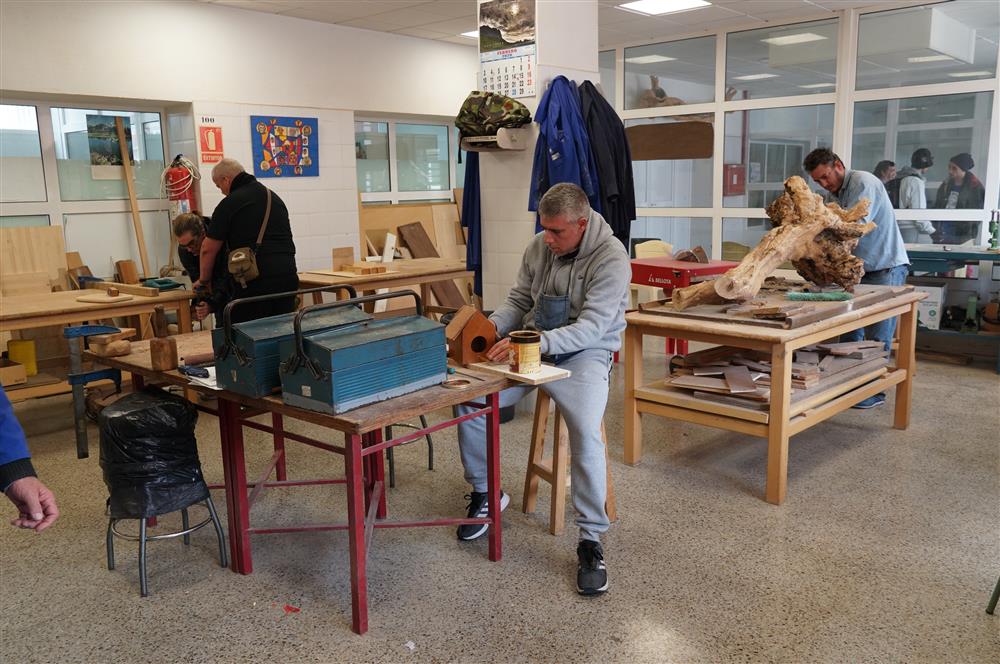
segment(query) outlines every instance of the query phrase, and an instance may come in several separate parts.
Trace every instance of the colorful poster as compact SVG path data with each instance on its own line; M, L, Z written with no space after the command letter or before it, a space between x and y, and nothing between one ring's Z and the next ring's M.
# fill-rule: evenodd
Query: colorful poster
M314 118L294 118L270 116L251 116L251 138L255 177L281 177L318 176L318 120Z
M479 85L481 90L500 93L510 97L533 97L535 93L536 40L535 7L534 0L489 0L479 4L480 75Z
M223 153L222 128L217 126L205 126L199 126L201 163L215 163L221 161Z

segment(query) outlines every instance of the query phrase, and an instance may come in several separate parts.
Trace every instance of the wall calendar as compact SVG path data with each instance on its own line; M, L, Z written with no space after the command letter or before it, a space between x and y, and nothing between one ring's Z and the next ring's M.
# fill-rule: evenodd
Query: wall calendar
M533 0L488 0L479 4L480 75L478 89L502 94L511 97L533 97L536 93L536 54L535 5Z

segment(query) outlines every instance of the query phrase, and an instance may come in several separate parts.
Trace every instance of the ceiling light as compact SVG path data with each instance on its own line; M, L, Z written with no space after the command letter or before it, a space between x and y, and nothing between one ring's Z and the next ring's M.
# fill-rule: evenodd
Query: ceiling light
M815 83L813 84L802 85L796 86L802 89L812 89L827 88L831 88L835 87L835 83Z
M907 58L907 63L920 63L944 61L949 61L954 59L949 56L945 55L920 56Z
M638 0L618 5L619 9L647 15L660 15L705 7L712 4L704 0Z
M807 32L805 33L799 33L780 36L763 39L760 41L773 45L778 46L799 44L822 40L826 40L828 37L812 33Z
M959 113L950 113L946 114L940 114L936 117L943 118L950 118L963 117L963 114Z
M734 77L735 80L748 81L759 80L773 78L780 76L775 74L762 73L760 74L754 74Z
M987 76L991 77L995 74L992 72L984 70L980 70L978 71L967 72L949 73L948 76L956 78L963 78L976 77Z
M676 58L655 54L648 55L625 58L625 62L636 64L649 64L676 60Z
M461 36L473 39L478 39L480 35L479 30L474 30L462 33L461 32Z

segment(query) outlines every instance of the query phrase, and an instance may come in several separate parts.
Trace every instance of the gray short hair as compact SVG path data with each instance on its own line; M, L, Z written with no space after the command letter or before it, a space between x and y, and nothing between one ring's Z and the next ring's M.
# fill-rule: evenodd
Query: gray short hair
M541 217L556 217L566 213L575 220L581 218L589 218L591 207L586 193L577 185L570 183L560 183L551 187L542 197L538 206L538 212Z
M233 178L241 173L246 172L244 168L237 160L229 158L224 158L215 165L212 170L212 176L213 180L218 177L228 177Z

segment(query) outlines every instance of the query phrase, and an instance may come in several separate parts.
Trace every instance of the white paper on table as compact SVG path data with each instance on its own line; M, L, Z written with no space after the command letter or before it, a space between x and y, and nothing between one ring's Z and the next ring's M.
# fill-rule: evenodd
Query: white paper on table
M207 378L189 377L189 384L205 387L214 390L221 390L222 388L218 386L216 378L216 369L213 365L212 367L203 367L209 372L209 376Z

